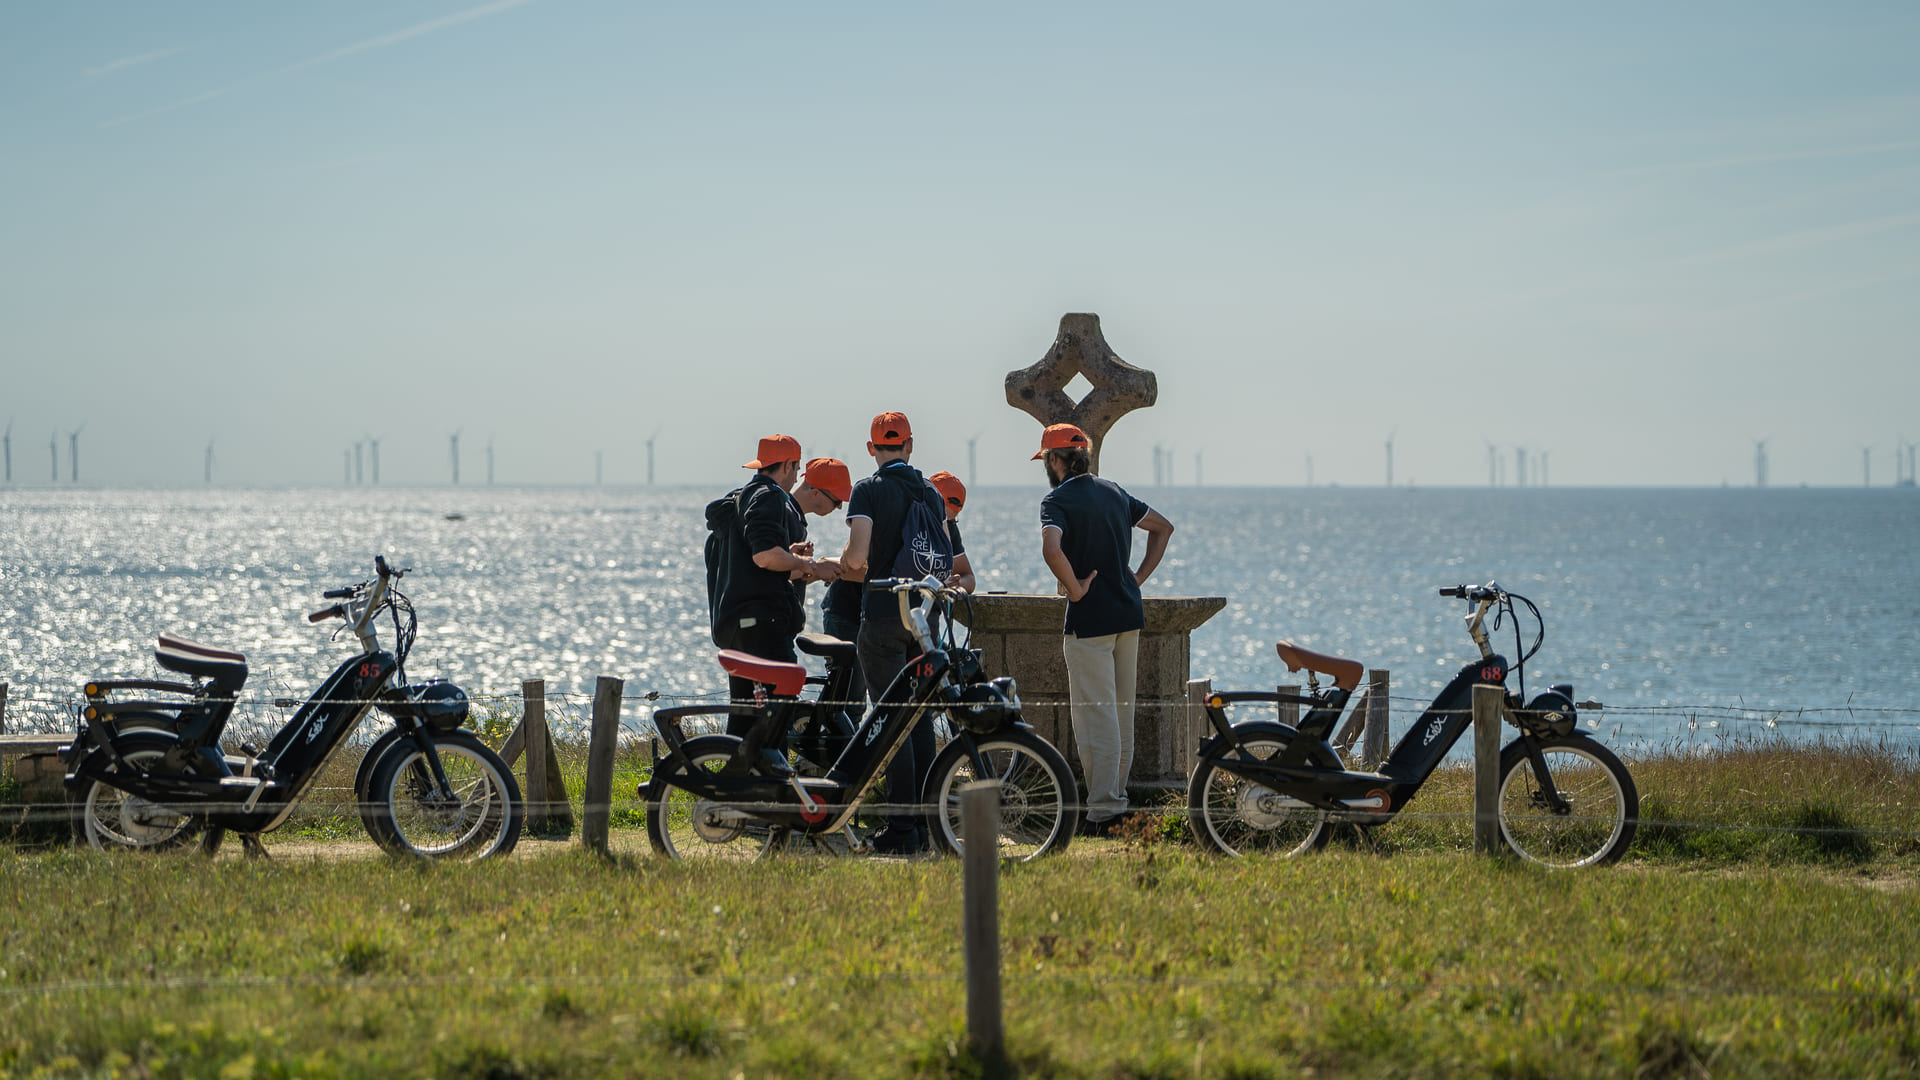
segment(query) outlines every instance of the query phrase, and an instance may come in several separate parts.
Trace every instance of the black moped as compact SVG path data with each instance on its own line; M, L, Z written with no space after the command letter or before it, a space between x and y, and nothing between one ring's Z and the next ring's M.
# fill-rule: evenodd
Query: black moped
M825 732L813 755L839 750L822 776L803 776L790 755L797 722L837 726L832 675L819 702L799 698L810 676L801 664L770 661L730 649L717 656L723 670L764 686L765 698L751 705L701 705L659 710L653 719L668 752L657 754L651 780L639 788L647 804L647 827L654 850L676 859L733 860L798 849L803 843L839 855L829 838L844 832L883 776L887 765L923 715L944 713L955 735L933 760L919 801L930 814L932 835L941 849L957 854L967 842L960 810L960 790L977 779L1001 781L1000 834L991 841L1002 859L1024 861L1067 848L1079 816L1078 794L1070 769L1057 750L1023 721L1014 679L984 674L981 653L953 640L950 616L933 630L925 607L910 606L915 595L944 608L966 595L929 577L920 581L874 581L868 585L895 593L902 624L911 630L922 653L908 663L848 736ZM697 716L752 716L746 735L687 735L683 725ZM821 636L800 646L840 663L851 662L852 644Z
M278 827L374 707L394 718L394 728L366 748L353 787L363 824L374 841L389 852L433 859L475 859L508 853L516 845L525 811L516 782L502 760L473 734L460 728L469 715L468 697L457 685L435 679L410 686L404 670L418 627L412 604L395 586L404 573L375 556L375 579L322 594L340 602L308 616L312 623L342 618L361 650L337 668L262 749L243 743L235 754L222 751L221 740L249 671L245 655L161 633L154 656L160 667L193 678L192 684L149 680L97 680L87 684L76 737L66 753L68 793L76 804L77 826L95 849L152 851L181 847L198 838L203 851L213 852L227 830L238 832L251 852L261 851L257 837ZM382 649L376 636L376 618L390 613L396 648ZM160 692L168 698L119 698L128 691Z
M1440 594L1468 601L1467 628L1481 655L1461 667L1375 771L1347 769L1327 740L1363 673L1361 662L1314 652L1283 641L1276 648L1287 668L1309 672L1306 695L1259 691L1213 693L1204 708L1215 735L1202 743L1187 795L1190 826L1204 845L1225 854L1297 855L1324 846L1335 822L1370 828L1388 822L1410 803L1472 721L1472 696L1475 685L1505 685L1510 673L1520 673L1520 690L1503 694L1505 716L1520 732L1500 753L1498 780L1498 818L1501 837L1514 854L1556 868L1612 863L1628 849L1636 830L1639 796L1627 768L1604 745L1578 730L1572 685L1556 684L1525 703L1524 667L1544 642L1544 623L1532 602L1491 582L1484 586L1442 588ZM1512 621L1517 650L1520 632L1516 601L1529 609L1539 632L1513 663L1493 650L1484 623L1489 610ZM1243 703L1289 703L1308 707L1297 726L1264 719L1229 724L1225 709ZM1321 692L1316 675L1330 675L1335 685Z

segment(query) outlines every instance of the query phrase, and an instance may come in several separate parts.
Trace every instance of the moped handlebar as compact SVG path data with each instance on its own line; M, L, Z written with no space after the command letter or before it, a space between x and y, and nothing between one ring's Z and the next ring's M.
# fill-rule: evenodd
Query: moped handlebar
M1473 586L1461 585L1439 588L1439 595L1444 597L1461 598L1477 602L1498 600L1503 593L1496 583L1491 582L1485 586Z
M346 587L346 588L327 590L322 593L322 597L326 599L341 599L353 597L357 591L357 587Z

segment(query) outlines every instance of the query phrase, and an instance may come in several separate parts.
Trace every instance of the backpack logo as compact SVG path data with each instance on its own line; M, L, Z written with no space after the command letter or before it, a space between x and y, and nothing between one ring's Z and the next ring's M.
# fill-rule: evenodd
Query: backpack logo
M901 546L891 568L891 576L898 577L920 578L931 576L943 579L951 569L953 561L951 541L946 531L944 512L933 507L925 496L934 492L930 485L921 480L912 487L900 534Z

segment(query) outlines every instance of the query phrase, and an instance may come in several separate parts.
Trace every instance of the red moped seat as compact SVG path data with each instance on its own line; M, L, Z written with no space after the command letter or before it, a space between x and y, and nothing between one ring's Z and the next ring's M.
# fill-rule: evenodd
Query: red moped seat
M718 655L719 663L729 675L768 685L777 696L797 696L805 684L807 672L805 667L797 663L769 661L737 650L723 650Z
M1358 661L1333 656L1306 649L1287 641L1281 641L1276 644L1278 655L1286 665L1289 671L1307 670L1332 677L1337 687L1350 691L1356 688L1364 672L1364 666Z

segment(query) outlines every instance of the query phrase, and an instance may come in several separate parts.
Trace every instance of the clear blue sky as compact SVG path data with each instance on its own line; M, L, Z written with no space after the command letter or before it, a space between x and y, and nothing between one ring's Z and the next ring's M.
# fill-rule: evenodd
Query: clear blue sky
M1317 483L1380 484L1389 434L1401 483L1485 484L1488 442L1549 452L1554 485L1753 482L1753 439L1767 436L1774 484L1859 484L1869 443L1876 483L1891 480L1893 443L1920 430L1920 7L1909 3L1036 5L766 4L344 2L8 4L0 12L0 425L12 418L15 481L48 482L47 436L80 426L84 483L196 486L209 437L222 484L339 484L343 447L378 435L388 484L445 482L450 432L463 430L464 480L479 480L491 436L500 482L589 482L600 449L608 484L644 479L644 439L658 430L660 481L725 485L770 430L856 461L873 412L903 408L919 431L917 463L964 472L966 438L978 434L980 482L1038 483L1035 422L1004 405L1001 378L1046 351L1062 312L1097 311L1119 355L1158 372L1162 403L1115 427L1103 470L1128 484L1151 480L1153 444L1171 445L1184 483L1203 451L1207 483L1301 483L1311 453Z

